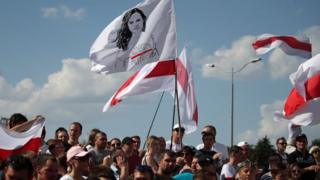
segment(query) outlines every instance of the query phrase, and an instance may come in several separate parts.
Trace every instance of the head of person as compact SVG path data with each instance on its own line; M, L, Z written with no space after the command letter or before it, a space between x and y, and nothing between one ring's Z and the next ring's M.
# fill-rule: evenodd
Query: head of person
M13 179L26 180L32 180L33 178L33 171L34 171L32 163L30 159L25 157L21 155L13 155L9 157L8 158L5 163L5 167L3 172L4 176L4 179L9 180Z
M127 156L128 157L130 157L132 155L133 151L133 143L131 138L129 137L125 137L124 139L123 137L122 144L122 149Z
M204 149L211 150L211 149L215 142L215 138L214 134L210 133L202 133L202 141L204 145Z
M269 168L273 169L272 168L272 167L282 162L282 157L277 153L273 153L268 157L268 160Z
M73 146L67 151L67 161L72 170L76 169L81 172L85 172L88 171L89 165L89 152L84 150L83 149L81 146L77 145Z
M281 163L278 163L271 168L271 173L272 179L277 180L287 180L289 176L288 172L287 167L286 165L280 162Z
M9 119L9 127L10 129L16 126L24 123L28 121L26 117L20 113L14 113L14 115L13 113Z
M58 178L58 163L57 159L53 156L49 154L40 154L37 159L37 163L36 172L37 180L41 180L56 179Z
M187 165L191 166L193 158L195 154L194 150L189 146L184 146L181 151L181 156L183 159L185 164L189 164Z
M58 139L49 139L47 142L48 145L48 149L53 156L57 158L65 155L65 149L62 141Z
M149 136L147 140L147 150L150 152L151 151L156 154L160 152L160 144L158 138L158 137L151 135L153 136Z
M100 130L96 128L92 128L94 129L91 129L90 134L89 132L88 143L89 145L94 146L95 145L95 141L96 135L99 131L100 133Z
M117 34L117 40L116 38L117 43L117 47L125 51L126 50L128 49L128 45L131 38L133 34L139 34L144 31L145 31L146 22L147 18L144 13L140 9L136 8L134 8L125 13L123 17L121 26Z
M242 156L242 160L245 160L249 158L250 152L250 147L249 143L245 141L242 141L238 143L237 146L241 148Z
M133 146L134 150L139 151L141 142L140 136L136 135L131 137L133 144Z
M297 180L301 179L302 171L302 170L297 163L296 163L289 164L289 168L288 166L289 172L289 176L291 180Z
M160 158L158 173L165 175L169 175L174 172L175 168L176 159L176 155L173 151L169 150L166 150L160 155L159 160Z
M203 172L204 179L215 179L217 178L216 174L217 170L217 163L216 161L212 159L212 157L205 155L201 155L199 156L198 157L198 163L200 167L195 173L199 172Z
M179 129L179 124L176 124L173 128L172 137L173 135L173 142L177 144L180 144L180 142L182 139L184 135L185 129L185 128L181 126Z
M60 127L56 129L55 134L55 139L59 139L60 140L64 143L67 143L69 139L69 136L67 131L64 127Z
M306 151L307 149L308 142L307 137L305 134L302 134L298 135L295 139L296 149L299 151Z
M203 134L204 133L209 133L214 135L215 137L217 133L216 130L216 128L214 126L210 125L205 125L207 126L203 126L205 127L203 128L201 133Z
M313 146L309 149L309 153L317 160L319 160L320 158L320 150L319 146L315 145Z
M94 143L95 148L101 150L106 149L107 143L107 137L106 133L99 131L101 132L96 133Z
M80 135L81 137L82 131L82 125L78 122L72 122L69 127L69 136L70 140L78 142Z
M154 175L153 171L151 167L146 165L138 165L135 169L133 175L133 179L136 180L153 180L154 176Z
M238 172L237 173L239 177L239 179L244 180L249 180L254 179L255 175L255 168L252 162L248 160L246 160L241 162L237 164L238 168Z
M276 146L278 151L280 152L284 152L286 148L287 144L286 139L283 137L281 137L277 139L276 142Z
M120 139L116 138L112 138L114 139L111 139L110 144L110 149L111 151L121 147L121 143Z
M201 167L199 163L199 157L200 159L199 155L195 155L192 160L191 165L191 169L193 173L194 173L201 170Z
M164 152L166 148L166 141L164 137L160 136L159 135L158 139L160 147L160 153Z
M242 161L243 158L241 157L243 157L242 148L238 146L232 146L229 151L229 156L230 160L231 160L236 164Z

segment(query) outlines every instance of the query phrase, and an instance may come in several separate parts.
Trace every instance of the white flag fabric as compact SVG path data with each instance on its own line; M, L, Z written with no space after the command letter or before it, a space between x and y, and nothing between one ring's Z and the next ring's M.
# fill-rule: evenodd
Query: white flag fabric
M306 126L309 125L315 125L320 123L320 70L320 54L317 55L301 64L296 72L290 75L291 81L294 87L290 93L285 103L284 109L284 113L276 112L274 119L277 121L284 120L290 120L293 124Z
M172 0L146 0L132 8L126 11L111 22L102 32L95 41L91 47L89 56L92 62L92 66L91 70L100 73L106 74L127 71L137 66L141 66L147 63L159 60L166 60L175 59L177 55L177 51L176 24L174 6Z
M184 48L176 62L177 80L178 95L179 101L180 116L181 120L181 124L185 129L185 133L188 134L193 132L197 129L198 121L198 111L196 99L195 95L195 91L191 66L187 58L186 52L185 48ZM174 92L170 93L174 96Z
M309 39L306 37L283 36L277 36L269 34L264 34L260 36L256 40L252 45L258 55L264 54L278 47L283 50L286 54L290 55L299 56L307 59L311 58L312 50L312 48Z
M45 121L44 119L39 119L32 124L31 128L24 132L18 132L12 131L8 129L2 125L0 125L0 160L6 160L7 157L13 154L19 154L28 151L32 151L36 153L37 153L40 147L41 143L41 135L43 127L44 127Z
M170 91L174 91L175 83L174 79L175 73L175 60L169 60L165 61L159 61L147 64L142 68L130 77L116 92L109 100L105 105L103 109L103 112L107 111L110 107L114 106L120 102L127 97L130 96L142 94L155 92Z

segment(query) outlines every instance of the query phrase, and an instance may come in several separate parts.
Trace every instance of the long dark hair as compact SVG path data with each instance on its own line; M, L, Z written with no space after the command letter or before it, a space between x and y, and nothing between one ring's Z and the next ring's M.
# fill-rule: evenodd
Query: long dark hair
M146 20L147 18L141 10L137 8L133 8L132 10L127 11L123 17L121 27L118 32L117 35L116 42L117 40L117 47L123 50L127 50L128 46L128 44L132 36L132 34L130 30L129 31L128 22L129 20L132 15L137 12L138 13L140 14L143 20L143 26L142 31L145 31Z

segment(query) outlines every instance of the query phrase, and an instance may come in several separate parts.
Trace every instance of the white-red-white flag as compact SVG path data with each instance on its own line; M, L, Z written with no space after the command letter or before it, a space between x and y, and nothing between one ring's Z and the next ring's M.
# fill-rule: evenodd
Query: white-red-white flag
M36 153L37 153L40 147L41 143L41 134L45 123L45 119L39 119L32 124L31 128L24 132L19 132L13 131L8 129L2 125L0 125L0 160L6 160L7 157L13 154L19 154L28 151L32 151Z
M130 96L148 93L156 92L169 91L173 91L175 86L174 75L175 77L175 60L169 60L165 61L159 61L147 64L129 78L116 92L109 100L105 105L103 109L103 113L111 107L116 105L124 99Z
M197 128L198 122L198 112L197 103L195 95L195 91L191 66L187 58L186 52L185 48L184 48L176 62L177 80L178 95L179 101L180 116L181 120L181 124L185 129L187 134L194 132ZM174 96L174 92L170 93Z
M306 126L311 125L320 124L320 54L319 54L301 64L296 72L290 75L290 79L293 85L294 86L287 99L284 106L284 112L276 112L274 118L276 121L285 120L290 120L293 124Z
M92 66L91 70L97 72L107 74L126 71L130 70L138 65L140 66L144 64L159 60L175 59L177 55L177 51L176 24L174 6L172 0L145 0L137 5L133 8L126 11L115 19L105 28L92 45L90 51L90 58L92 62Z
M310 42L308 38L306 37L285 36L277 36L269 34L262 34L262 35L258 37L256 41L252 44L253 47L258 55L264 54L278 47L279 48L289 55L299 56L307 59L311 58L312 54L312 47Z

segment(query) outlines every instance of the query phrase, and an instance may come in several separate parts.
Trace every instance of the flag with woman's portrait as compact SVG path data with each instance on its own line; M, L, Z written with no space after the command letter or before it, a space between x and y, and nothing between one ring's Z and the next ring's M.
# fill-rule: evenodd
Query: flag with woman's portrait
M108 74L127 71L132 69L137 66L142 67L144 64L160 60L171 60L175 59L177 55L176 28L175 13L172 0L145 0L134 7L124 12L110 23L100 34L91 47L89 56L92 63L91 70L99 73Z

